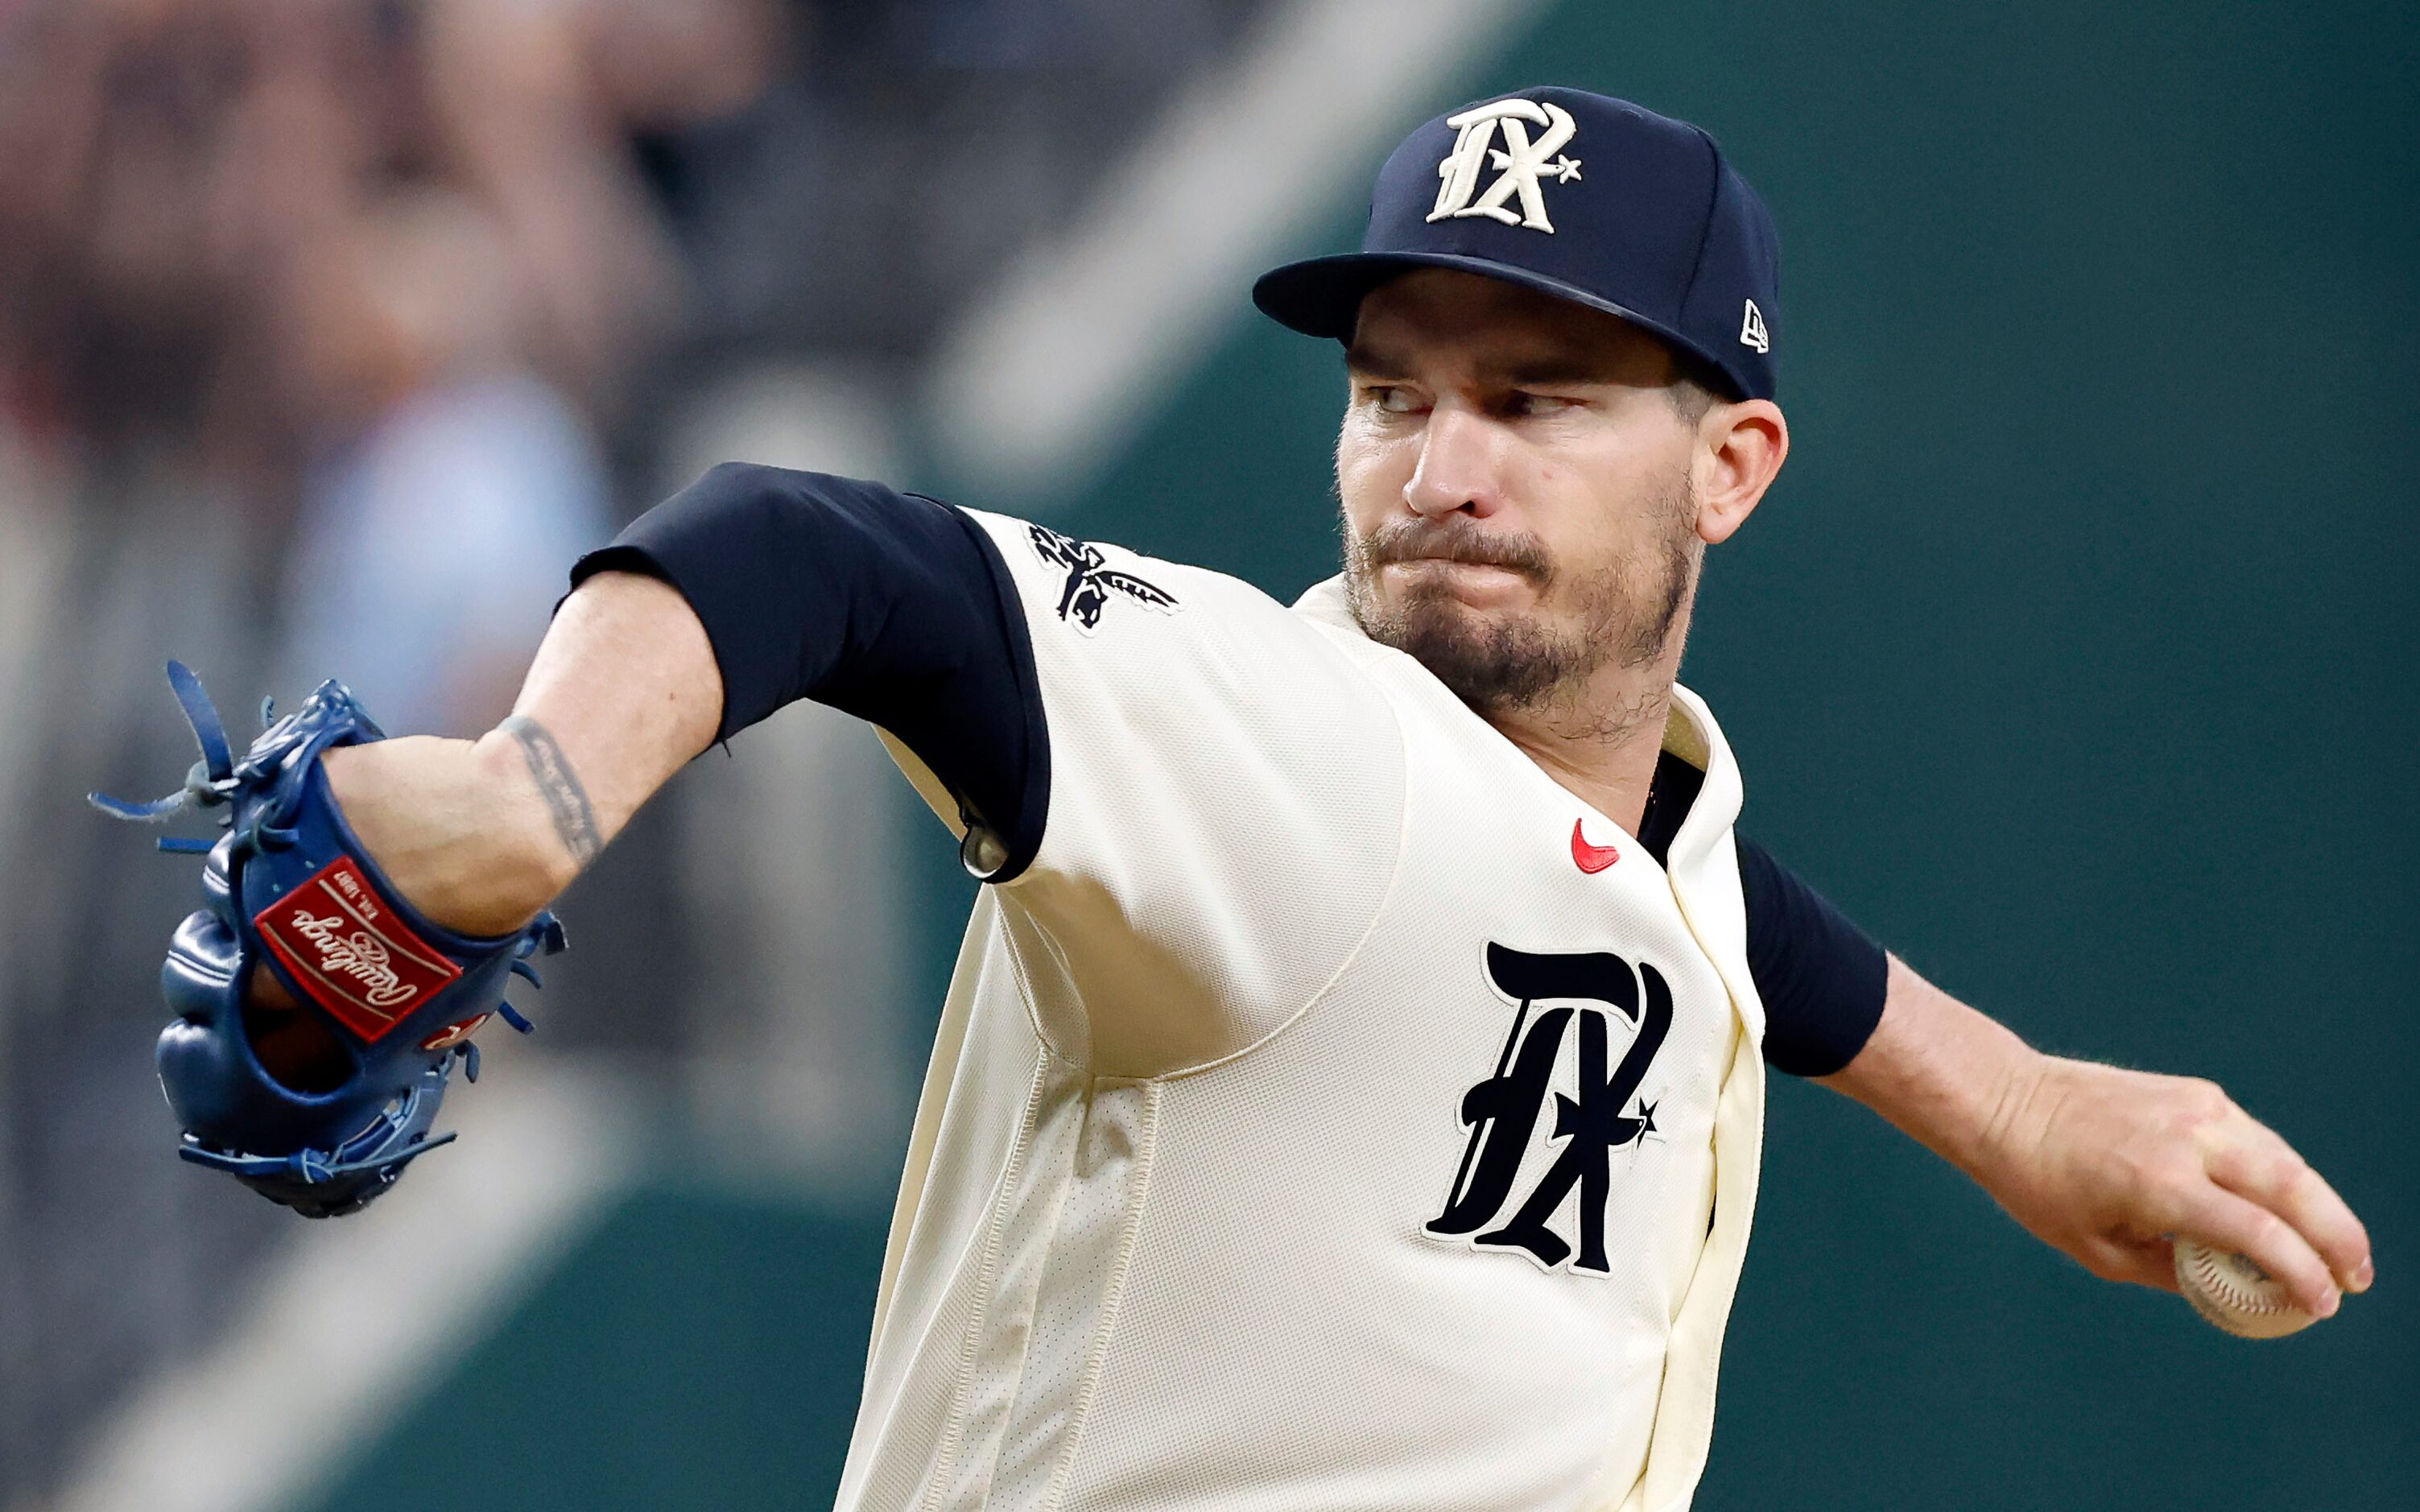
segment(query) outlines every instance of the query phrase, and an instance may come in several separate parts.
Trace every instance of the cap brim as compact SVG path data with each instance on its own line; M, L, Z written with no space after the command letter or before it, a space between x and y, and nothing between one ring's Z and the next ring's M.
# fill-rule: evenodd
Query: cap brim
M1714 354L1666 323L1646 317L1617 303L1552 277L1491 259L1459 254L1405 252L1344 254L1298 261L1271 270L1255 282L1251 294L1257 308L1275 320L1304 335L1350 341L1362 300L1375 288L1407 272L1424 268L1450 269L1493 278L1608 313L1650 332L1703 360L1727 384L1733 382Z

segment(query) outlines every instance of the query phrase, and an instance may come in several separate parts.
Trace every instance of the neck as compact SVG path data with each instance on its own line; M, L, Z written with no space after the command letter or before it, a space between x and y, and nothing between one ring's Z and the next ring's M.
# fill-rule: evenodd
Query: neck
M1690 614L1684 605L1663 651L1643 666L1600 668L1586 681L1533 707L1491 712L1482 716L1559 785L1591 805L1635 837L1640 827L1662 745Z
M1642 688L1616 703L1598 704L1593 717L1558 717L1553 710L1524 710L1488 716L1489 723L1541 767L1550 777L1635 836L1640 826L1661 748L1669 705L1670 678L1654 688Z

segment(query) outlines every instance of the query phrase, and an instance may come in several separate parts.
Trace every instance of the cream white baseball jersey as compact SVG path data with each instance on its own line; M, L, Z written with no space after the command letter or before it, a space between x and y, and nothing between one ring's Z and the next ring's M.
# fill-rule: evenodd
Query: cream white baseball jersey
M1687 1505L1707 1455L1720 1345L1755 1204L1762 1115L1761 1011L1749 978L1732 825L1743 789L1732 757L1704 704L1677 689L1665 746L1706 776L1663 865L1560 786L1408 658L1362 636L1332 581L1288 608L1238 581L975 513L1009 564L1029 625L1053 763L1046 829L1032 865L980 896L956 966L899 1195L840 1506L854 1509L1676 1509ZM959 808L903 744L889 742L906 772L954 827Z

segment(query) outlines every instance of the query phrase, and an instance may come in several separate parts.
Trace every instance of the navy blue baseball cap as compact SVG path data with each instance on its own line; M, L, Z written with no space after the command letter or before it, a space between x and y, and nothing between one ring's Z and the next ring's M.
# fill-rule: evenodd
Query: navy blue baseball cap
M1379 173L1361 251L1287 264L1259 278L1252 298L1264 314L1303 334L1349 340L1363 296L1388 280L1419 267L1455 269L1497 278L1614 314L1703 361L1740 397L1772 398L1776 392L1773 351L1778 329L1778 241L1769 210L1704 131L1623 101L1569 88L1538 86L1485 101L1431 120L1399 145Z

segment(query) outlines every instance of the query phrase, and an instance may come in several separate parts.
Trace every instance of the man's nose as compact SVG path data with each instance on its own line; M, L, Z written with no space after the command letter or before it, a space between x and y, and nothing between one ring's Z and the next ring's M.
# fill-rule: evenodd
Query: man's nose
M1502 506L1502 430L1484 416L1455 404L1435 407L1424 429L1418 463L1404 491L1405 503L1414 512L1432 519L1463 510L1482 519Z

